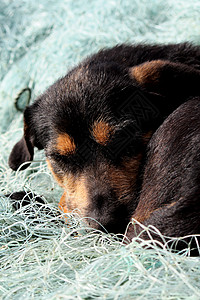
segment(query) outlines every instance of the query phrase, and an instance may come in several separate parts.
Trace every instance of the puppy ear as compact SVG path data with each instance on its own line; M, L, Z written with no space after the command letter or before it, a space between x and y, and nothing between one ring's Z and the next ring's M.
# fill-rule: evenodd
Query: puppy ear
M149 92L154 92L166 96L176 95L185 97L199 95L200 91L200 71L192 67L185 64L180 63L176 63L166 60L152 60L144 63L130 68L130 75L139 85L143 87Z
M20 165L26 162L32 161L33 160L34 150L32 145L30 144L32 143L27 142L26 138L23 136L21 140L14 146L9 157L9 165L15 172L20 166ZM30 164L31 163L29 163L22 166L20 170L26 169Z
M34 150L34 140L33 137L32 138L28 123L29 125L30 119L28 122L27 113L27 108L24 113L24 135L20 141L16 143L16 144L13 148L10 154L8 163L9 163L10 168L16 171L22 164L26 162L30 162L33 160ZM26 169L30 164L31 163L27 163L20 168L20 170Z

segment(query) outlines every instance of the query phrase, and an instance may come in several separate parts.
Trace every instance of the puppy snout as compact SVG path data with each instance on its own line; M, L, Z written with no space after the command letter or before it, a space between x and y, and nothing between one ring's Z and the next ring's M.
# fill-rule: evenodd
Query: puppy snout
M108 198L109 197L105 194L100 192L96 192L98 193L94 193L94 195L92 197L92 202L96 204L96 207L101 210L104 206L104 204Z

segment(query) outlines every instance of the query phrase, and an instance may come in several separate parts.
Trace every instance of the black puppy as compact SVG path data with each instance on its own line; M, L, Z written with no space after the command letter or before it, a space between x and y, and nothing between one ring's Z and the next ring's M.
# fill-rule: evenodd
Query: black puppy
M17 170L21 164L27 162L21 169L28 166L34 155L34 147L45 150L48 165L58 182L63 187L64 192L59 205L66 213L76 208L82 216L87 218L90 225L97 228L102 224L109 232L123 233L138 203L138 193L141 188L141 180L147 144L152 134L169 114L192 95L200 95L200 47L196 47L189 44L179 44L177 45L140 45L134 46L122 45L109 49L101 51L85 60L54 84L30 106L24 111L24 136L14 147L10 155L9 164L12 169Z
M189 100L178 108L170 115L153 135L148 146L148 156L145 168L143 183L138 205L133 215L133 218L145 225L152 225L161 231L162 234L172 237L181 237L193 234L200 234L200 97ZM137 235L142 229L140 226L132 224L129 228L127 235L129 239ZM141 236L148 240L148 236L145 231ZM153 234L156 239L159 239L159 235Z

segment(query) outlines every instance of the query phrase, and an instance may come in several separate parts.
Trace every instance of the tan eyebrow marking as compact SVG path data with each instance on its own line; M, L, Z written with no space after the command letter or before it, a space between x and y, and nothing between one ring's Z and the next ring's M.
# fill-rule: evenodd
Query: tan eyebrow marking
M133 76L139 84L145 85L146 84L156 84L158 80L160 77L160 72L163 66L169 64L169 61L157 60L153 60L155 61L149 61L139 65L132 68L131 69L131 76Z
M110 138L114 131L113 125L112 127L109 123L108 123L102 120L98 121L95 121L92 130L92 134L97 143L98 143L105 146L108 142Z
M56 142L56 148L61 155L72 154L74 154L76 150L76 147L73 138L71 137L66 133L62 133L58 135Z

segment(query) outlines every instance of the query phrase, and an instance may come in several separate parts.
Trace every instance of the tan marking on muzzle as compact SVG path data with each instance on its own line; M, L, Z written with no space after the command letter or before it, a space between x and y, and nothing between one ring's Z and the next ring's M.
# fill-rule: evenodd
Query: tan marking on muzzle
M62 177L55 173L53 169L52 165L49 159L46 159L47 165L49 169L53 175L55 179L62 188L63 186L63 181Z
M68 174L64 176L63 181L63 187L65 191L66 197L65 196L68 209L71 210L77 209L77 212L81 214L82 215L84 215L88 207L89 203L87 186L86 185L86 178L82 175L75 177L71 174Z
M58 205L59 209L65 213L70 213L70 212L67 207L66 202L66 193L65 191L60 199L60 201Z
M47 158L47 164L54 177L60 186L64 189L64 193L60 199L59 208L67 212L77 209L79 211L76 211L82 215L83 215L87 209L89 202L88 191L86 185L86 179L83 175L77 176L72 175L74 174L69 173L62 176L57 175L54 171L50 161Z
M120 168L112 168L110 171L111 184L115 191L117 195L118 199L125 203L130 200L129 196L133 194L136 186L136 181L137 181L140 164L141 164L142 154L138 154L137 156L129 159L125 160L122 167Z

